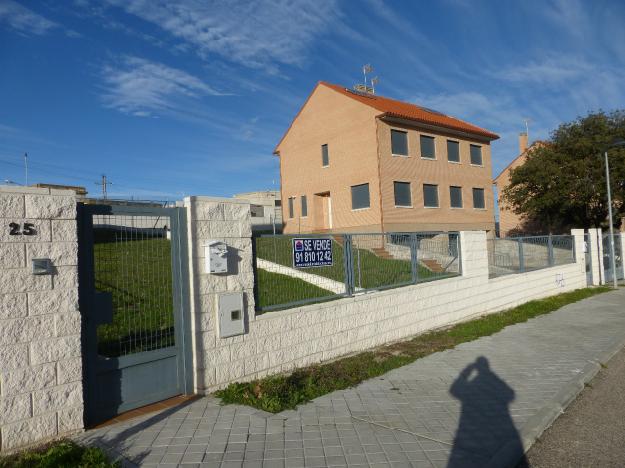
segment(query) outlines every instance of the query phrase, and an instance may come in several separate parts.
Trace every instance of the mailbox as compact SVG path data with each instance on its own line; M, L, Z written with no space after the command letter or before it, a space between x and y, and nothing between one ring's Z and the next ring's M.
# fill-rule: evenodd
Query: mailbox
M205 254L205 269L206 273L216 274L221 273L228 273L228 247L224 242L216 240L210 240L204 244Z
M245 332L245 314L243 296L243 292L236 292L234 293L225 293L218 295L217 299L218 303L217 312L217 318L219 334L219 338L224 338L244 334Z

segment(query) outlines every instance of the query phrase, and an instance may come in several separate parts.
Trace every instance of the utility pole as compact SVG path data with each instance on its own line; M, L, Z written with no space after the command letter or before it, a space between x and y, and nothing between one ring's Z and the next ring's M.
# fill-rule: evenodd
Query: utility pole
M102 176L101 182L95 182L96 185L101 185L102 187L102 196L105 201L107 198L107 186L109 185L113 185L113 183L107 181L107 177L104 173Z
M28 155L26 151L24 154L25 176L25 185L28 186Z

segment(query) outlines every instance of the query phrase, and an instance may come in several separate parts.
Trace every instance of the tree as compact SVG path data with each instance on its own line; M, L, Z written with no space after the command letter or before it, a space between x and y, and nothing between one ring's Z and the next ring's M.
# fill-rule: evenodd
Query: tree
M607 224L608 207L603 152L614 140L625 138L625 109L607 114L600 111L561 125L551 135L549 141L533 150L524 164L512 170L510 176L510 183L503 191L502 198L516 214L523 216L526 221L525 229L550 233L565 232L572 228L600 227ZM617 226L621 217L625 216L625 148L614 148L609 151L610 179L612 191L614 220Z

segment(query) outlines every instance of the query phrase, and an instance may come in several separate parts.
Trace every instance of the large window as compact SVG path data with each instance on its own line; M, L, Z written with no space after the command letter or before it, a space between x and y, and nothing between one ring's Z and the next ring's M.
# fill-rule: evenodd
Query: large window
M328 146L329 145L325 144L321 146L322 160L322 166L325 167L329 166L329 159Z
M472 189L473 195L473 204L474 208L480 209L484 209L485 207L485 200L484 189L482 188L474 188Z
M306 217L307 215L307 198L304 194L302 197L301 195L301 215L302 217Z
M410 182L402 182L394 181L394 192L395 206L402 207L412 207L411 197Z
M483 163L482 156L482 147L477 145L470 145L470 156L471 164L476 165L480 165L480 167Z
M366 208L370 208L369 184L368 183L364 184L356 185L351 187L352 205L353 210Z
M448 160L449 162L453 162L460 163L459 141L447 140L447 150Z
M438 194L438 186L430 184L423 184L423 190L424 206L426 207L435 208L439 207Z
M396 130L391 130L391 136L392 154L395 155L408 156L408 143L407 132Z
M294 216L294 198L289 196L288 203L289 218L293 218Z
M462 208L463 206L462 193L462 188L458 186L450 186L450 204L451 208Z
M434 138L429 136L421 135L420 137L421 157L429 159L435 159L435 149Z

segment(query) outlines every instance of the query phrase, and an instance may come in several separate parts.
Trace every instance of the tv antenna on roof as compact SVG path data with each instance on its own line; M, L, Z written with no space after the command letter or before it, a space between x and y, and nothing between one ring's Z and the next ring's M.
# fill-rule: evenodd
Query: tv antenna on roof
M376 77L370 80L371 86L367 85L367 78L368 74L373 72L373 68L371 64L367 64L362 67L363 70L364 84L354 84L353 89L359 92L369 94L375 94L375 86L380 80Z
M529 118L524 118L524 121L526 129L526 135L529 142L529 125L528 125L532 120Z

